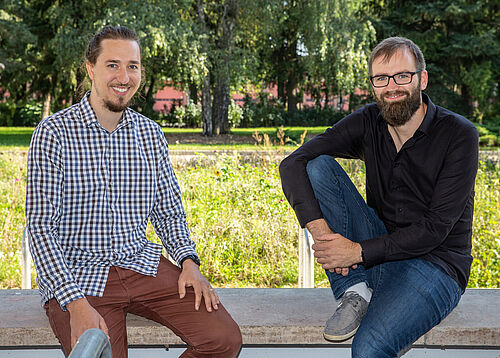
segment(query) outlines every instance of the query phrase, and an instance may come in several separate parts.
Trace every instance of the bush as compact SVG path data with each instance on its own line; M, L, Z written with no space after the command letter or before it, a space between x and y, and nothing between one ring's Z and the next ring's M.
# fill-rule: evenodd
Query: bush
M29 126L27 127L35 126L41 121L42 109L42 103L34 100L30 100L22 107L21 107L18 114L19 126Z
M14 102L7 100L7 101L0 103L0 126L13 126L14 124L16 108L16 104Z
M243 109L243 116L240 125L242 127L264 127L295 126L330 126L337 122L348 114L348 113L331 108L306 107L300 110L292 112L288 112L282 104L275 100L271 100L266 96L262 96L259 100L255 102L247 95Z
M228 117L229 127L232 128L239 127L240 124L243 116L243 109L237 104L232 100L231 99L230 105L228 111Z
M202 126L202 117L201 104L196 104L192 102L186 106L180 106L176 107L174 113L176 120L176 125L180 127L185 127L198 128Z
M483 125L475 124L479 134L479 145L483 147L486 146L486 147L490 147L499 146L500 144L499 136L490 130L485 126Z

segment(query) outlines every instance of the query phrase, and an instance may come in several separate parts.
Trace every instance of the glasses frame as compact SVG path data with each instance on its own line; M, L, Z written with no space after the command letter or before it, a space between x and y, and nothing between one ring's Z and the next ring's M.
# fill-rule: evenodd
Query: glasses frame
M418 70L414 72L408 71L406 71L400 72L390 76L388 75L382 75L370 76L370 81L373 87L376 88L380 88L387 87L389 84L391 78L392 78L395 84L398 85L406 85L412 83L413 77L416 74L422 72L422 70ZM396 76L400 75L405 73L409 74L411 75L410 80L409 82L401 84L397 83ZM379 77L382 76L386 76L387 78L387 82L384 86L376 85L375 86L374 81L373 81L375 77Z

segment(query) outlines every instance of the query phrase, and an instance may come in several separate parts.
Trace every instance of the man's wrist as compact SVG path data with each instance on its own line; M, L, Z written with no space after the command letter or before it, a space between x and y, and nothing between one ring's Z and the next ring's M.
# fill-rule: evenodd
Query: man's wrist
M188 255L181 259L180 264L181 268L182 268L185 261L187 260L191 260L191 261L199 266L200 266L201 263L199 258L195 255Z

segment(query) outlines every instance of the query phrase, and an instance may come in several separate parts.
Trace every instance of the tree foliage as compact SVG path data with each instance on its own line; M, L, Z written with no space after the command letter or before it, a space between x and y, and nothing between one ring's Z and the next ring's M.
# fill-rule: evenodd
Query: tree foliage
M22 121L22 113L40 113L44 116L77 101L77 89L87 74L81 70L84 49L91 35L107 24L130 26L140 37L146 74L136 108L146 115L155 117L153 94L168 82L186 91L193 102L202 101L204 135L224 133L229 130L228 113L231 92L254 92L273 84L278 88L278 106L294 113L305 92L312 95L318 107L326 107L331 96L351 94L356 89L367 89L367 57L375 42L389 36L400 35L414 40L421 48L426 58L430 75L429 92L434 101L465 115L474 115L478 121L487 121L499 113L498 88L500 69L499 6L497 1L449 0L416 1L386 0L256 0L252 1L232 0L146 0L140 1L90 0L0 0L0 94L5 98L0 104L0 113L16 113L9 124L31 124Z
M492 0L477 1L471 0L435 0L423 2L417 1L390 0L383 2L373 1L371 11L379 18L375 23L378 41L390 36L406 36L419 45L426 59L430 82L428 90L434 101L462 114L472 116L476 110L475 115L481 117L491 111L494 104L498 102L498 84L500 80L500 33L499 29L500 7L498 1Z

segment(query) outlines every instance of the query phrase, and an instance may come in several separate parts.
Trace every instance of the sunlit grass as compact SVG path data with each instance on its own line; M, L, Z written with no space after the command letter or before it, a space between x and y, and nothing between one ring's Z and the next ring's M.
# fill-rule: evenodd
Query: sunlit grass
M182 190L184 204L193 238L197 243L199 255L202 259L202 271L216 286L231 287L296 287L298 279L298 225L294 214L282 194L278 171L279 158L270 160L257 155L250 160L233 155L220 154L213 158L204 157L196 164L177 164L174 159L174 168ZM23 228L25 224L24 212L27 151L10 151L0 153L0 288L19 288L21 284L21 241ZM500 165L481 163L476 182L476 198L473 235L473 262L469 287L489 287L500 288L500 238ZM363 163L358 161L340 161L364 196L365 171ZM327 287L329 283L319 265L315 265L315 286ZM148 239L157 240L152 228L148 227ZM33 271L32 276L33 286L35 275Z

